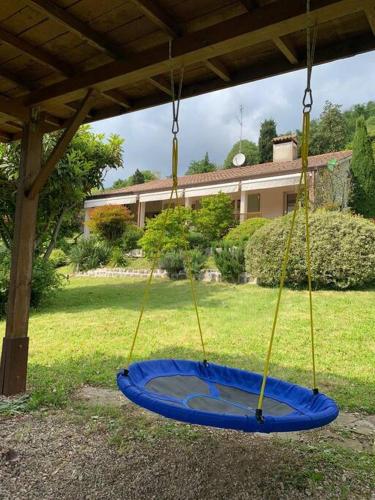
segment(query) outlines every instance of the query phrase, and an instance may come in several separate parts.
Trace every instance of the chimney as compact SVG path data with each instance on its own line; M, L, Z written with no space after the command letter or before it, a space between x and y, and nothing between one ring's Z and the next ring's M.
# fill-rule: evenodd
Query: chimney
M273 162L278 162L295 160L298 156L297 137L296 135L284 135L273 138Z

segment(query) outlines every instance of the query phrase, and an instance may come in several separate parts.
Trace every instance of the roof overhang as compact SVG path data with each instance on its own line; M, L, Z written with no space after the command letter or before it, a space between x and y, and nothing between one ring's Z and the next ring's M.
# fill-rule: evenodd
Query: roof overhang
M375 8L373 0L313 0L310 17L306 15L304 0L276 0L232 1L217 0L214 9L208 9L204 1L177 1L172 5L163 0L156 2L133 0L119 7L115 0L79 0L70 3L62 0L20 0L3 2L0 18L0 36L3 52L0 74L0 140L5 141L20 138L24 124L30 117L32 109L39 109L43 114L45 132L65 127L89 89L97 90L96 102L86 118L86 122L107 118L169 102L171 98L168 71L185 66L183 97L189 97L302 68L306 66L305 30L308 24L318 24L318 39L315 58L317 64L375 49ZM168 40L173 37L172 54L169 58Z

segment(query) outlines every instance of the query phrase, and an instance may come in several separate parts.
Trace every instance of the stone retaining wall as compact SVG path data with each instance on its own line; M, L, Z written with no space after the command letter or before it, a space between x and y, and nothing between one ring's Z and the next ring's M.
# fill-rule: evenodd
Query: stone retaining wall
M84 272L76 273L75 276L107 277L147 277L150 271L149 269L139 269L117 268L98 268ZM221 273L217 270L213 269L207 269L201 271L199 279L206 282L218 282L222 281ZM240 283L255 283L256 281L250 277L249 273L242 273L240 280ZM154 277L159 278L167 278L168 276L166 271L161 269L156 269L154 272ZM179 273L178 279L186 278L185 272Z

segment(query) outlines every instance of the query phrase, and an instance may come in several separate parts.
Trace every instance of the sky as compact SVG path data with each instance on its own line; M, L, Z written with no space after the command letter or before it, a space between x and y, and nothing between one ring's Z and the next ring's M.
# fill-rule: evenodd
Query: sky
M211 160L221 166L234 143L239 140L240 130L238 119L240 105L243 105L243 138L257 142L261 121L272 117L276 122L278 135L301 127L302 97L306 82L306 71L302 70L291 73L183 100L180 106L180 124L179 145L180 151L179 172L180 176L186 171L191 161L202 159L207 151ZM172 116L171 103L115 118L103 120L92 125L95 132L114 133L124 138L124 168L108 172L104 183L105 187L110 187L116 179L129 177L136 169L156 171L162 177L169 175L171 167L171 124ZM375 100L375 51L366 54L314 67L312 81L314 101L312 117L318 117L326 100L342 105L345 110L354 104Z

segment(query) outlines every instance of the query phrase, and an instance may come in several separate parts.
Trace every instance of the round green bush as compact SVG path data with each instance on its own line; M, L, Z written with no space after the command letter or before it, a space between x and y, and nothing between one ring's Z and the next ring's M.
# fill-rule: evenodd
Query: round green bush
M126 227L120 243L120 247L126 252L129 252L139 247L138 242L143 237L144 231L142 228L138 227L134 224L128 224Z
M375 283L375 223L360 217L344 213L319 210L310 214L311 252L312 281L314 288L345 289L363 287ZM279 284L282 260L290 228L291 214L274 220L257 231L249 241L246 248L246 269L252 276L257 278L260 285L275 286ZM307 282L305 253L306 247L304 215L300 212L297 217L295 232L292 242L286 276L286 285L293 287L305 286Z
M233 246L237 246L246 243L253 235L257 230L270 222L270 219L262 218L250 218L231 229L224 238L225 242Z

